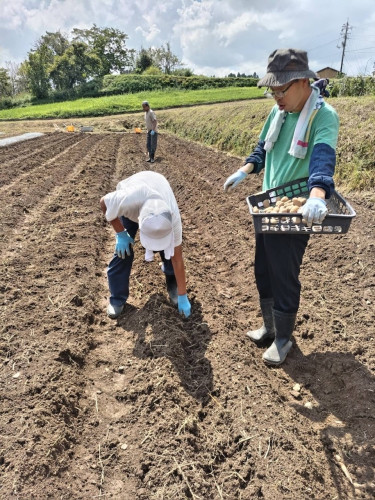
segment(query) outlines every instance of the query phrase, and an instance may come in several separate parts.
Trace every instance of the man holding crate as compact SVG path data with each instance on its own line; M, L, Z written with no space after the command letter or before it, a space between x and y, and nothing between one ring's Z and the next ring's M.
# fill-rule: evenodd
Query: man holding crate
M336 111L324 101L318 88L310 85L310 79L316 79L316 74L308 68L307 52L297 49L277 49L269 56L267 74L258 83L258 87L267 87L266 95L275 99L276 103L272 109L264 125L256 148L245 161L244 165L227 179L224 185L224 191L230 191L251 173L258 173L264 168L263 190L272 189L295 180L308 177L309 197L302 210L302 216L309 225L322 222L328 211L325 200L329 198L334 187L333 178L336 161L335 151L338 137L339 121ZM291 339L299 306L301 285L299 279L300 268L309 237L308 234L278 234L256 233L255 275L264 325L260 329L246 332L250 339L259 345L270 338L273 342L263 355L263 360L269 365L279 365L283 363L292 345Z

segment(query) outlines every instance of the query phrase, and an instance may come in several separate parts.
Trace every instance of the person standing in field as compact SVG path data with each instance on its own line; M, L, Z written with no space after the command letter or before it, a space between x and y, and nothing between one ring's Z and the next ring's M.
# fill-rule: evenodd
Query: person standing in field
M178 309L181 314L186 317L190 316L191 306L187 296L185 270L182 252L182 227L179 209L172 189L166 178L161 174L151 171L142 171L131 176L118 184L115 191L107 194L101 198L100 203L103 213L112 226L116 234L116 240L114 256L109 264L107 272L110 294L107 315L113 319L117 318L122 312L129 295L129 281L134 255L133 246L136 233L139 227L141 244L146 249L145 256L145 261L152 261L154 257L154 252L159 252L163 263L162 270L165 274L167 290L171 301Z
M336 111L324 101L319 88L310 84L310 80L318 77L309 69L307 52L297 49L277 49L268 58L267 74L257 83L258 87L268 87L266 93L276 101L262 129L257 146L239 169L227 179L224 185L224 191L232 190L251 173L258 173L264 169L263 190L267 190L297 179L308 177L309 198L303 207L302 215L309 225L322 222L327 213L326 201L330 196L334 188L333 176L336 162L335 150L338 137L339 121ZM300 268L309 237L304 234L278 234L256 233L255 268L255 276L263 319L263 324L260 329L247 332L248 338L259 344L268 339L273 339L273 344L263 353L263 360L269 365L278 365L283 362L292 346L291 339L299 306L301 285L299 279ZM319 288L319 279L315 285Z
M148 101L143 101L142 104L143 109L145 112L145 120L147 131L147 141L146 145L149 156L146 162L154 163L155 159L155 154L157 147L157 140L158 136L157 127L157 121L155 113L150 107Z

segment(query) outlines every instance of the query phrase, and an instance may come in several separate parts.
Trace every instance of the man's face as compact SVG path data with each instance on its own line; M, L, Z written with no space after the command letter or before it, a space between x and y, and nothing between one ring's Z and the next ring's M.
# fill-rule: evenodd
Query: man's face
M294 80L282 86L276 87L271 87L271 92L278 106L280 111L292 112L296 112L301 111L311 92L308 79L301 79L299 80Z
M146 112L150 109L149 106L150 105L143 104L142 106L144 111Z

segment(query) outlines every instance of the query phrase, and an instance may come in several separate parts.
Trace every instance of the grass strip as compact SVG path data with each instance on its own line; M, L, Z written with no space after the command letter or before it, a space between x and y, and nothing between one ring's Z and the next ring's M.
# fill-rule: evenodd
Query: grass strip
M145 92L93 98L84 98L56 103L43 104L3 110L0 111L0 120L50 119L55 118L67 118L91 116L101 116L140 111L142 100L148 100L153 110L190 106L200 104L235 101L262 97L263 91L255 87L229 87L225 88L187 91L165 91Z

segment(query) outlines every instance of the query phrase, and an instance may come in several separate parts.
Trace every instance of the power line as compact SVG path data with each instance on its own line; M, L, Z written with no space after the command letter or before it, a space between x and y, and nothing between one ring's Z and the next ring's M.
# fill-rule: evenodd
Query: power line
M354 49L345 51L348 53L349 52L362 52L370 50L374 50L375 48L375 47L366 47L368 48Z
M327 45L329 45L334 42L338 43L337 42L338 40L336 37L335 39L328 42L314 47L309 49L308 50L309 53L319 48L323 47Z

